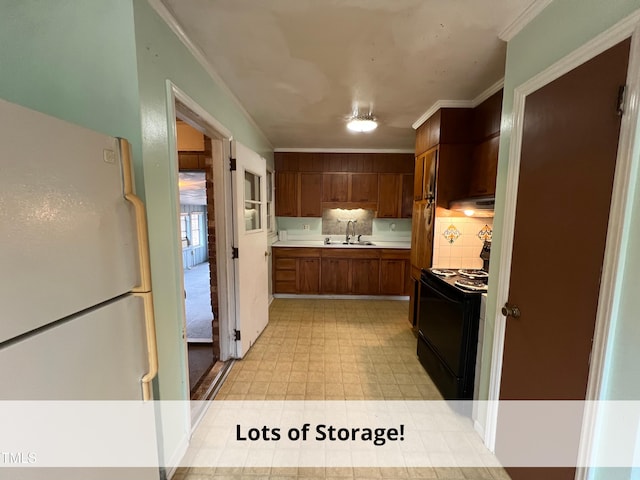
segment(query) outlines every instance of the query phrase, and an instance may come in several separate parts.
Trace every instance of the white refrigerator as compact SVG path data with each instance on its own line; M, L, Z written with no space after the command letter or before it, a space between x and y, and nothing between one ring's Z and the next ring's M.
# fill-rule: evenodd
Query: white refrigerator
M0 400L151 400L151 381L157 372L157 361L145 211L143 203L135 196L128 141L92 131L0 99L0 379ZM158 478L157 471L139 472L137 478ZM38 469L34 469L24 478L38 478ZM56 478L50 473L41 478Z

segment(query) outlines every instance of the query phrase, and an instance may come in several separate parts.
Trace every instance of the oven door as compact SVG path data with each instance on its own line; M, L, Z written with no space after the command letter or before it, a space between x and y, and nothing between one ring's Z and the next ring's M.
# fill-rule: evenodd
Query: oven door
M418 328L420 336L437 355L451 373L457 377L463 376L465 370L463 349L465 344L465 308L464 295L460 296L451 293L451 289L442 288L430 280L423 278L421 288Z

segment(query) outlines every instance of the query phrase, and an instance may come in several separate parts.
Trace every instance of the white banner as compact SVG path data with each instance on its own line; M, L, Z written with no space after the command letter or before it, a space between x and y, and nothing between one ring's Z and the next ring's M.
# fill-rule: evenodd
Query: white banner
M640 402L518 401L495 402L499 414L496 455L486 448L471 419L472 412L486 412L490 402L400 401L215 401L194 405L186 402L28 402L0 401L0 467L172 467L158 458L157 420L174 415L181 419L186 411L205 411L180 466L213 467L523 467L640 467ZM593 438L597 439L591 452L588 448Z

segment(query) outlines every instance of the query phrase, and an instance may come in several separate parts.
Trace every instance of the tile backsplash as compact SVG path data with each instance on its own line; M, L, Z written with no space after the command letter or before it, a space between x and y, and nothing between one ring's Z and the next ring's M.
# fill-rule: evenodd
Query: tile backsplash
M356 235L372 235L372 224L375 213L374 211L362 209L353 209L349 210L339 209L324 209L322 220L322 235L338 235L345 234L347 225L350 220L355 222L355 229Z
M483 262L479 256L485 239L491 240L493 222L493 218L453 217L437 217L435 221L434 241L433 266L441 268L482 268Z
M322 218L298 217L276 217L277 230L287 230L289 240L320 240L327 236L337 237L345 235L347 221L351 219L357 219L356 228L356 235L362 235L367 239L374 239L380 241L410 241L411 233L411 219L381 219L373 218L374 212L363 210L333 210L324 210Z

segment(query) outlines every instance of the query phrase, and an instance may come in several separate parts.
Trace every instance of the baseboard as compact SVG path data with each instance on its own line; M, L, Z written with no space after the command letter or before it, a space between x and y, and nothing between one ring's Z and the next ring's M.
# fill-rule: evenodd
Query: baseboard
M485 437L485 431L484 426L480 424L476 419L473 423L474 429L480 436L483 440L484 443Z
M409 296L392 296L370 295L341 295L313 294L309 295L303 294L274 294L273 298L294 299L325 299L348 300L409 300Z
M181 462L186 454L188 450L189 444L189 439L186 435L181 441L171 457L169 463L170 467L164 467L164 475L167 480L171 480L175 474Z
M213 342L214 341L210 338L187 338L187 343L205 343L212 344Z

